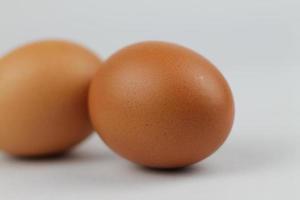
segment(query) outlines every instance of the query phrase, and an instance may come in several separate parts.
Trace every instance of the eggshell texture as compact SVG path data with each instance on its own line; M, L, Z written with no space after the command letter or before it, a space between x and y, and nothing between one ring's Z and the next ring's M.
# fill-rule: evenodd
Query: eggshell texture
M0 60L0 149L17 156L45 156L62 153L70 148L84 139L91 133L92 129L89 119L87 106L88 88L92 77L101 63L97 56L88 50L76 44L64 41L55 40L41 41L26 45L13 51Z
M232 126L234 113L234 107L232 93L226 81L219 71L208 61L204 57L189 49L178 45L161 42L143 42L122 49L109 58L98 71L92 82L89 97L89 108L92 121L94 126L107 145L120 155L132 161L149 167L160 168L174 168L183 167L198 162L213 153L226 139Z

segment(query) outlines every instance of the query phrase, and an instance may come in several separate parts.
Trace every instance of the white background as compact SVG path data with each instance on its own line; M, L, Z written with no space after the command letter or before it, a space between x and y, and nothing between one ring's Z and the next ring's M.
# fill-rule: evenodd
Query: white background
M93 0L42 0L0 0L0 56L19 45L36 39L55 38L65 38L84 44L105 58L118 49L130 43L146 40L162 40L175 42L189 47L203 54L219 67L229 81L234 93L236 104L236 121L230 137L220 150L208 159L183 171L166 172L149 170L139 167L120 158L107 149L95 135L69 155L60 159L44 160L17 160L0 152L0 200L79 199L120 199L124 200L169 199L196 199L223 200L241 199L245 200L262 199L300 199L299 187L300 183L300 78L300 3L296 0L235 0L218 1L184 0L154 0L150 1L138 0L109 1Z

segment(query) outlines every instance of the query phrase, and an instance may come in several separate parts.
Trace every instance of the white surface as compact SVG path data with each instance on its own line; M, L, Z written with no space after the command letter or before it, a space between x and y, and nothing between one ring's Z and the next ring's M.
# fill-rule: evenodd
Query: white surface
M20 44L36 39L55 37L72 39L87 45L104 57L108 56L114 51L129 43L149 39L157 39L177 42L197 50L212 60L226 76L232 87L235 97L237 114L234 128L230 137L224 146L215 154L206 160L186 170L169 172L147 170L136 166L118 157L106 148L98 138L94 136L68 156L58 159L33 161L19 160L0 154L0 200L29 200L120 199L124 200L171 199L196 199L223 200L241 199L245 200L262 199L300 199L299 185L300 181L300 125L299 121L300 109L300 27L299 2L290 0L264 1L259 0L245 1L228 0L224 1L144 1L140 0L128 1L68 1L0 0L0 55Z

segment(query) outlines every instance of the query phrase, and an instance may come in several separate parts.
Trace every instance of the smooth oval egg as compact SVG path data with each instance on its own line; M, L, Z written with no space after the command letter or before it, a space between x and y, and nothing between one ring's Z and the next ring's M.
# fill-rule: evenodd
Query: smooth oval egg
M88 89L91 79L99 67L101 62L95 54L83 47L77 44L65 41L55 40L49 40L31 43L16 49L2 58L0 62L0 149L10 154L17 156L48 156L62 153L66 151L83 140L91 133L92 129L89 119L87 104Z
M187 48L174 44L162 42L142 42L121 49L109 58L98 71L92 82L89 97L89 109L93 125L107 145L120 155L136 163L150 167L159 168L177 168L187 166L206 158L222 145L229 133L233 124L234 112L233 97L230 88L223 76L212 63L197 53Z

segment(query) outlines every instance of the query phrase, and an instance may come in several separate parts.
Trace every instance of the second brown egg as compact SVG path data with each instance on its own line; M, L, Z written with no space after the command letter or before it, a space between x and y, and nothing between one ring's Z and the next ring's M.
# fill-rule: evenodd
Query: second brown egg
M163 42L142 42L124 48L118 51L108 59L98 71L92 82L89 97L89 108L93 124L101 137L107 145L120 155L136 163L150 167L161 168L177 168L193 164L209 156L221 146L229 134L233 122L234 110L233 97L229 86L225 79L215 66L202 56L187 48L175 44Z

